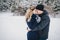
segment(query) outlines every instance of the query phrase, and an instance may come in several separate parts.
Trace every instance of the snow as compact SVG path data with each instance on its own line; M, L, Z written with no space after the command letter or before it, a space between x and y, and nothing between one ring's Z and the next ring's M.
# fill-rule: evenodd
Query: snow
M50 26L49 35L49 39L47 40L60 40L60 18L51 18Z
M13 14L9 12L8 14L8 12L6 13L7 12L0 14L0 40L27 40L27 30L26 29L27 25L25 21L25 17L23 16L12 16ZM60 27L60 18L51 18L50 27L49 32L49 36L48 40L60 40L60 29L59 31Z
M0 12L0 16L13 16L13 13L9 12Z

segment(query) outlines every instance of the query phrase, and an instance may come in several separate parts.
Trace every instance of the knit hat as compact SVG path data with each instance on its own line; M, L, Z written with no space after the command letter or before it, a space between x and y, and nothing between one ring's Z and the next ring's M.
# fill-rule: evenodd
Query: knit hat
M40 4L36 6L36 9L43 11L44 9L44 5Z

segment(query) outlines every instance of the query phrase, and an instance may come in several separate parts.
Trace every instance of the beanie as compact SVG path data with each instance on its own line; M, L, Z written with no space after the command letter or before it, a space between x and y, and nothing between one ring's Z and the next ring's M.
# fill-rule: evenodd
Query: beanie
M44 9L44 5L40 4L36 6L36 9L43 11Z

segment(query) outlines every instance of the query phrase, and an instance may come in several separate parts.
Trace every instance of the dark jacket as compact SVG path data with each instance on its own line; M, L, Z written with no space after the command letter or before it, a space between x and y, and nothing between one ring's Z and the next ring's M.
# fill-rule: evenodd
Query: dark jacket
M28 23L28 21L26 21L28 26L30 29L34 29L38 24L36 20L36 16L37 15L33 14L31 19Z
M35 21L35 17L37 17L33 14L30 22L27 22L28 27L33 31L39 31L40 35L40 38L46 38L47 39L48 38L48 34L49 30L50 19L48 15L48 13L45 9L43 13L44 14L38 15L42 18L41 19L40 23L38 23Z

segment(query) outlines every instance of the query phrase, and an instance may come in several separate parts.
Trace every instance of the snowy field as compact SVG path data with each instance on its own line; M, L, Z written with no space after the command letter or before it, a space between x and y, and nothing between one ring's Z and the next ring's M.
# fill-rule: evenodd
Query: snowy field
M14 14L10 13L3 13L1 14L0 12L0 40L27 40L27 35L26 37L27 32L26 28L27 26L25 21L25 17L23 16L11 16ZM50 18L51 20L49 33L49 37L48 40L60 40L60 19L58 18Z

